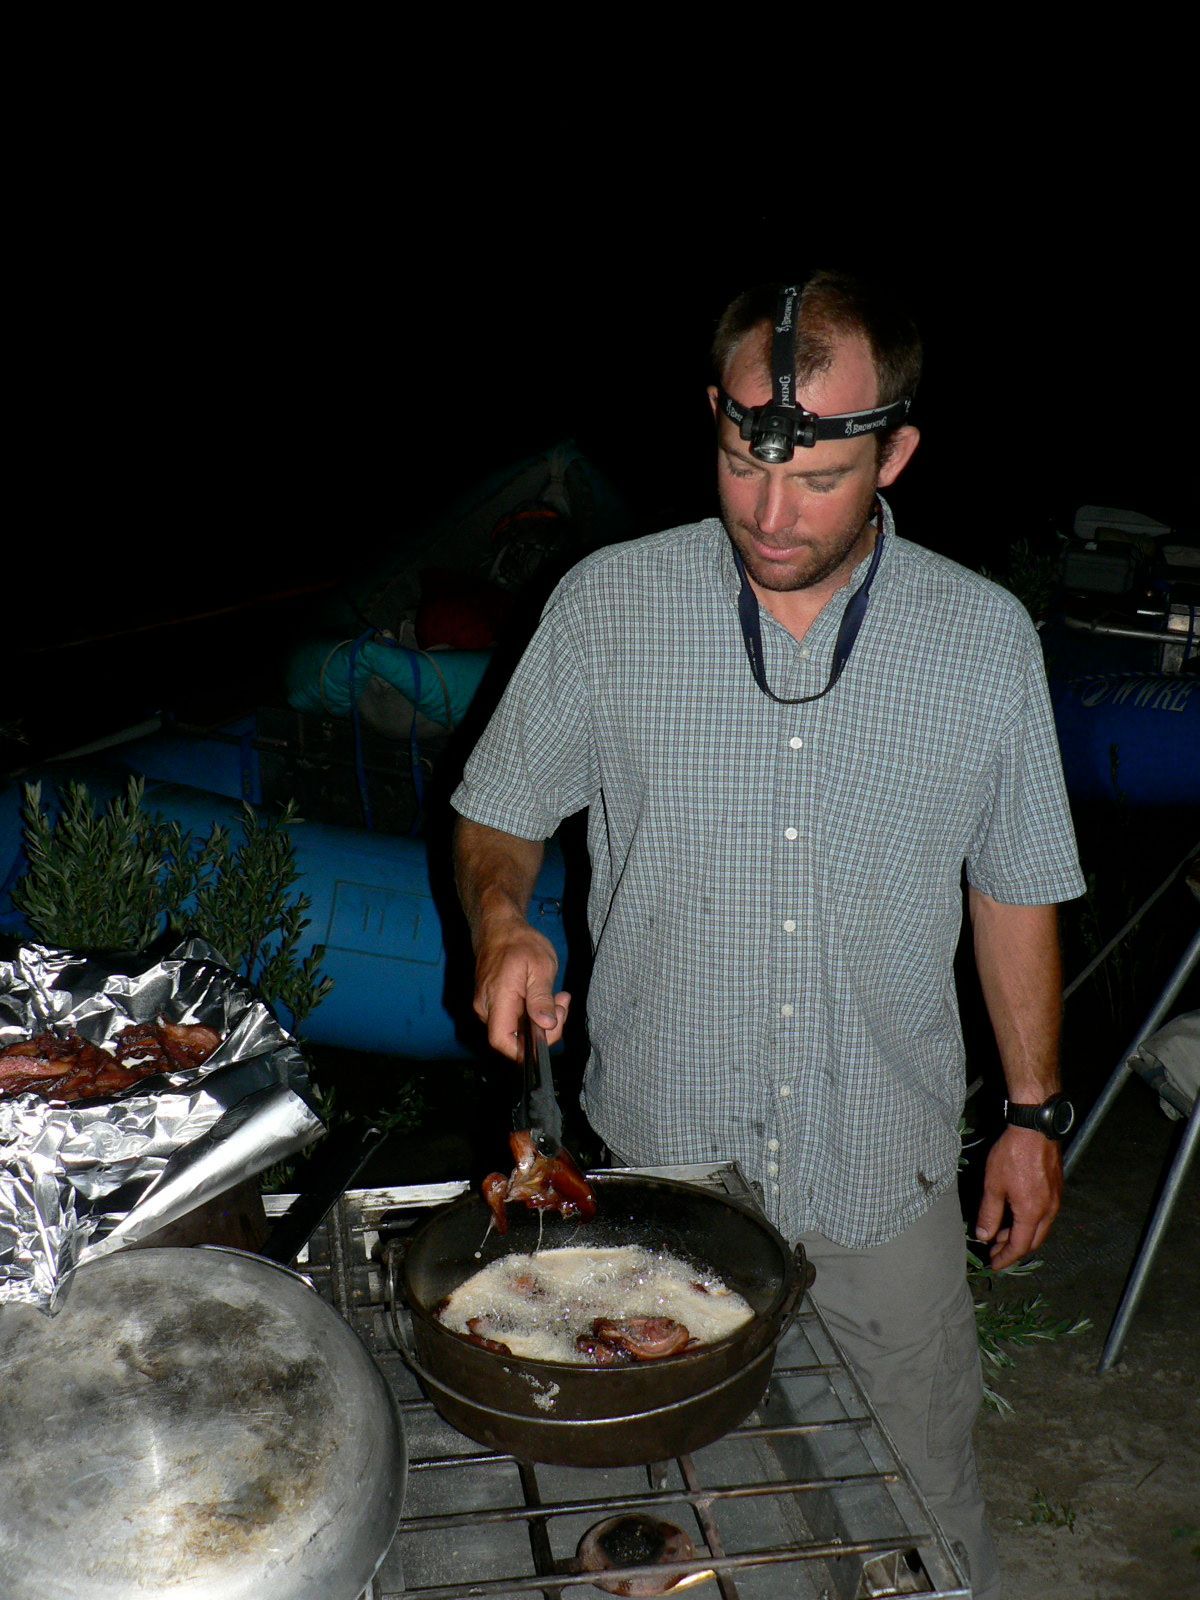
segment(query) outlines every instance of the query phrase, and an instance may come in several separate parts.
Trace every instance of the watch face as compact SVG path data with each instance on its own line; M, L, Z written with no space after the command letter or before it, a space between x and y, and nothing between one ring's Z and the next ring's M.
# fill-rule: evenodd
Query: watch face
M1074 1123L1075 1115L1073 1104L1067 1099L1063 1098L1057 1100L1049 1110L1050 1125L1055 1137L1061 1138L1070 1130Z

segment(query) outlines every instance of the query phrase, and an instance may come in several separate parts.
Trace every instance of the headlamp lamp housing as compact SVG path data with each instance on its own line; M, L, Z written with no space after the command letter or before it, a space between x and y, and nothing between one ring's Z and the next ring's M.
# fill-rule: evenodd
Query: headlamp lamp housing
M814 417L809 413L800 409L789 411L773 405L754 409L744 417L739 427L740 437L750 444L751 452L756 458L770 464L779 464L792 459L796 446L811 447L815 442Z
M817 442L830 439L848 439L892 429L903 424L910 410L911 400L906 398L887 406L862 412L839 414L823 417L799 407L782 405L776 402L757 407L744 407L719 387L718 400L720 409L738 428L740 438L749 444L752 456L768 464L781 464L792 459L796 448L812 448Z

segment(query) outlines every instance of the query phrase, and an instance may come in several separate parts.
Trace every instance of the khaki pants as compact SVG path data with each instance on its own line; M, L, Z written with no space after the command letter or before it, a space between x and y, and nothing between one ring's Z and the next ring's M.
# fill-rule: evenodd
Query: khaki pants
M879 1246L854 1251L813 1233L800 1239L817 1272L811 1293L893 1439L899 1453L951 1541L966 1559L975 1600L1000 1600L1000 1578L994 1547L986 1526L972 1442L972 1430L983 1394L975 1316L966 1278L965 1235L956 1191L950 1190L900 1236Z

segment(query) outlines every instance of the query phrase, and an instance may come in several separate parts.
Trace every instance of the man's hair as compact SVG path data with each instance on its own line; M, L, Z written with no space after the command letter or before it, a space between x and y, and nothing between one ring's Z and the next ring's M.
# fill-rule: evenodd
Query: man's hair
M885 406L914 393L921 374L922 349L919 334L909 314L885 286L835 270L820 270L805 283L796 314L796 378L798 387L832 366L835 339L844 334L865 336L872 353L878 384L878 406ZM743 292L726 307L718 322L711 352L718 382L722 381L736 350L749 335L760 345L761 364L770 372L772 333L778 305L779 285L763 284Z

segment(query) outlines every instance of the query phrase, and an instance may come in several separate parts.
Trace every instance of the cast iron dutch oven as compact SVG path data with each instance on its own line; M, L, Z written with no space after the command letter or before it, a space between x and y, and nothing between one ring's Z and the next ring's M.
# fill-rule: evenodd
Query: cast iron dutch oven
M597 1217L586 1225L546 1215L540 1247L637 1245L664 1250L717 1274L748 1301L755 1313L749 1324L717 1344L657 1361L607 1368L520 1359L488 1351L441 1324L433 1313L441 1301L465 1279L499 1256L539 1248L539 1219L520 1205L509 1207L510 1231L503 1237L487 1232L488 1210L479 1196L467 1196L427 1220L407 1246L388 1246L389 1273L395 1298L409 1310L411 1334L394 1318L396 1336L402 1352L442 1417L468 1436L494 1449L534 1462L584 1466L632 1465L666 1459L712 1442L743 1420L765 1391L777 1344L813 1274L799 1245L794 1251L760 1213L725 1195L676 1181L612 1172L588 1175L599 1201Z
M5 1387L0 1412L0 1594L15 1600L356 1600L387 1552L400 1515L407 1466L397 1410L384 1378L354 1331L296 1275L253 1255L201 1248L136 1250L110 1256L79 1269L62 1312L52 1318L24 1305L0 1306L0 1365Z

